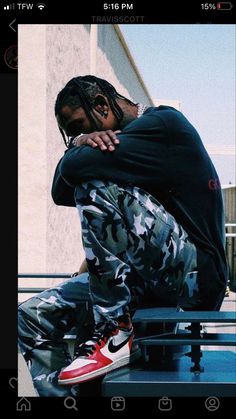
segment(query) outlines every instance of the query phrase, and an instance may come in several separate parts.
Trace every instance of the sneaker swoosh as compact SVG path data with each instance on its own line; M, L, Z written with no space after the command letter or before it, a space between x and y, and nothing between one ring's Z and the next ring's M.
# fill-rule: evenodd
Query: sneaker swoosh
M118 351L124 346L125 346L126 342L127 344L130 339L130 335L127 339L120 343L121 344L115 345L113 344L113 340L110 341L108 345L108 350L112 353L114 353Z

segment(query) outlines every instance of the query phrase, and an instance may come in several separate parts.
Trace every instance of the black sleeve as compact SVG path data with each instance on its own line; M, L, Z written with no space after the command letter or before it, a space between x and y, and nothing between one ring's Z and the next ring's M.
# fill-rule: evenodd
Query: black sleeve
M114 152L102 151L98 148L94 149L89 146L82 146L78 148L71 149L62 160L59 166L60 174L68 183L76 186L80 184L81 182L93 179L120 181L127 179L124 175L125 161L121 160L122 149L121 143ZM129 181L132 177L131 175Z
M53 200L56 205L70 206L71 207L75 206L74 193L74 187L69 185L66 182L62 177L59 169L62 158L57 165L53 179L51 191L51 195Z
M125 130L118 136L120 143L114 152L102 151L98 148L94 149L86 145L79 147L74 147L68 151L60 162L59 169L61 176L70 184L75 186L80 184L81 182L93 179L108 180L118 183L130 183L147 189L152 184L162 182L164 177L163 170L163 163L166 159L166 131L160 118L149 116L142 117L129 124Z

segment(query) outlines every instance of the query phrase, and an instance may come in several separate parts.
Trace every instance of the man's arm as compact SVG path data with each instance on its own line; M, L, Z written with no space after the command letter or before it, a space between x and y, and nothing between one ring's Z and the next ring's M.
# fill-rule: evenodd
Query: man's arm
M79 270L73 273L72 276L73 277L77 276L83 273L87 273L88 271L88 269L86 259L85 259L80 266Z
M115 150L115 146L119 144L119 140L117 139L116 134L122 132L118 130L114 132L111 130L106 131L95 132L88 134L83 134L79 136L74 138L73 142L70 148L75 147L73 146L79 147L84 144L86 144L93 148L99 147L101 151L107 150L111 152ZM66 182L61 175L59 168L62 159L60 159L55 171L52 186L51 193L53 200L56 205L71 206L75 206L74 197L74 187ZM68 151L67 149L65 155Z
M114 153L104 152L98 149L94 149L88 146L82 146L80 147L75 147L67 152L59 164L59 170L61 177L74 186L78 185L82 182L92 179L96 179L111 180L115 181L117 176L122 180L123 174L117 163L119 159L117 154L120 154L120 148L116 149Z
M120 143L112 154L107 151L102 151L98 148L92 148L86 145L78 147L74 147L67 152L61 161L59 167L60 174L65 181L74 186L78 185L82 182L94 179L106 180L126 184L128 183L145 188L156 186L164 180L163 167L163 163L167 158L167 137L166 130L161 120L155 115L148 115L136 120L128 125L118 136Z
M111 181L119 184L131 184L142 187L148 191L149 187L155 186L164 181L163 164L167 158L165 150L161 149L158 153L154 143L139 140L129 139L122 139L120 135L120 144L113 153L103 152L98 149L93 149L88 146L76 147L70 150L62 160L60 164L59 169L62 178L72 185L76 186L81 184L81 182L96 179L107 181Z

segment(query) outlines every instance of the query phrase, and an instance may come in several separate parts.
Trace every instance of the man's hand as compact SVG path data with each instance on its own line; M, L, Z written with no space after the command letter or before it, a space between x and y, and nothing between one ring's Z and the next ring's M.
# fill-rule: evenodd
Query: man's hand
M98 147L103 151L107 150L109 151L113 151L115 150L115 146L119 144L119 139L115 136L122 131L118 130L114 131L110 130L105 130L107 131L101 131L95 132L88 134L84 134L74 138L73 143L75 146L88 145L94 148Z
M80 274L88 272L86 258L82 263L78 271L73 273L71 276L72 277L74 277L80 275Z

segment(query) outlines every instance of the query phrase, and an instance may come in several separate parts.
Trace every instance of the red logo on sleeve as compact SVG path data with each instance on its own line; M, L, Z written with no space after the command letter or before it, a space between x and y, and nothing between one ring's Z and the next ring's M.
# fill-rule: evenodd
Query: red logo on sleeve
M215 179L210 179L208 182L208 187L210 190L214 190L221 189L221 185L219 179L217 178Z

